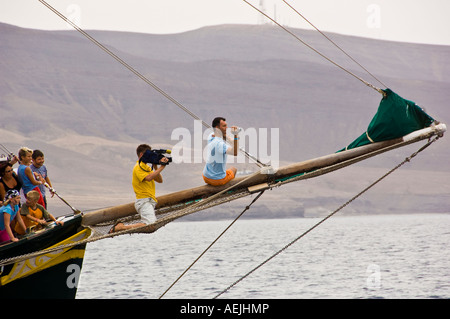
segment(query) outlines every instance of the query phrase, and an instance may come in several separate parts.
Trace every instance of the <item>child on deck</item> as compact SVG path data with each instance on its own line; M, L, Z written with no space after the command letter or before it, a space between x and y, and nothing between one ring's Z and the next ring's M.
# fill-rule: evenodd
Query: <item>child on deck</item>
M48 176L48 172L46 167L44 164L45 161L43 152L39 150L34 150L32 156L32 163L30 166L31 170L35 173L40 174L49 186L52 197L55 195L52 191L52 185L50 180ZM44 208L48 208L48 205L46 197L46 190L44 185L38 185L40 191L43 197L44 204L45 202Z
M26 202L22 205L20 214L21 214L25 224L27 228L39 225L37 229L46 224L50 221L55 221L59 225L63 225L63 221L56 221L55 217L46 210L42 205L38 204L39 197L39 193L36 191L31 191L27 193ZM20 230L16 229L15 229L17 233L21 234Z
M32 155L33 151L28 148L24 147L19 150L19 155L20 165L18 169L18 176L22 183L22 190L25 198L28 191L34 190L38 191L40 196L38 203L43 206L46 206L43 199L42 194L39 189L38 185L44 185L45 181L40 174L33 173L30 167L29 167L31 163L32 159Z

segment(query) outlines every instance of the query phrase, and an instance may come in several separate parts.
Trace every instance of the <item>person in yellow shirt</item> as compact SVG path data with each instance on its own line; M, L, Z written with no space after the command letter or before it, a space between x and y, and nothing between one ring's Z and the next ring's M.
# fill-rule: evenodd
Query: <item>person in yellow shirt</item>
M136 197L135 204L135 208L141 218L141 223L126 225L120 222L116 224L111 228L110 233L145 226L153 223L156 221L155 208L157 201L155 194L155 182L162 183L163 179L161 173L167 165L159 165L153 164L152 167L143 162L139 161L147 150L151 150L150 146L146 144L142 144L137 147L136 151L138 158L138 160L133 169L132 176L132 184ZM163 157L160 162L164 164L168 162L167 158Z

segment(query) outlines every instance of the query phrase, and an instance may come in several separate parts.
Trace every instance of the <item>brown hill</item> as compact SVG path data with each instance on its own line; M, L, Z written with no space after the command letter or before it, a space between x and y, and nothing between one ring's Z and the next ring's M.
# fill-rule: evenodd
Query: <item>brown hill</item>
M133 200L129 174L135 158L135 147L142 142L168 147L178 143L171 135L175 128L193 129L194 124L189 116L76 32L53 32L24 29L0 23L0 109L1 143L14 152L23 145L44 150L51 177L58 192L76 207L88 209L118 204ZM280 160L285 164L331 153L346 145L365 130L379 103L380 95L323 59L275 27L263 26L218 26L172 35L159 35L90 31L88 32L169 94L207 122L217 115L226 116L230 124L236 124L245 128L278 128L280 132ZM450 55L450 47L387 42L332 34L332 38L357 60L399 94L425 107L430 115L448 124L449 114L445 104L450 96L450 67L447 62ZM449 203L449 141L444 138L389 181L347 212L357 213L446 211ZM280 207L302 208L311 213L334 208L408 155L417 147L413 145L333 174L271 192L262 198L259 210L276 215ZM201 177L202 164L172 164L164 173L166 182L158 188L158 192L165 193L203 184ZM331 58L375 85L381 86L314 31L294 30L300 37ZM238 164L241 170L254 169L254 164ZM51 199L53 207L65 207L58 199ZM235 213L235 204L223 209Z

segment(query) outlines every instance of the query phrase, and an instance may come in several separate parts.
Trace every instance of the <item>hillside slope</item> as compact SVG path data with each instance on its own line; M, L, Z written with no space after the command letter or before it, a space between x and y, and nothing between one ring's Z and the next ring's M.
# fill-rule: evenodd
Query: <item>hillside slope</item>
M169 147L179 143L179 137L170 138L176 128L186 128L192 132L195 123L189 116L75 31L54 32L24 29L0 23L0 113L1 142L14 152L22 145L43 149L55 188L75 206L85 209L114 205L134 200L129 177L135 157L135 147L142 142ZM279 145L281 165L331 153L345 146L364 131L376 111L381 96L276 28L268 26L232 26L224 25L171 35L158 35L95 31L88 32L161 88L208 123L217 115L225 116L229 123L246 128L278 128L280 133ZM450 95L449 47L399 43L335 35L330 35L337 43L397 93L420 104L435 118L448 124L449 112L446 105ZM449 162L450 142L445 137L398 175L399 180L378 189L356 212L379 212L444 211L449 203ZM303 207L308 211L320 206L331 209L397 163L419 146L411 146L316 180L274 191L260 200L266 211L276 202L289 201L286 207ZM201 172L203 164L184 163L170 166L164 171L165 183L158 188L159 194L202 185ZM316 32L302 30L294 30L306 41L331 58L375 85L381 86ZM256 169L253 164L238 164L241 170ZM57 199L52 199L52 205L62 205Z

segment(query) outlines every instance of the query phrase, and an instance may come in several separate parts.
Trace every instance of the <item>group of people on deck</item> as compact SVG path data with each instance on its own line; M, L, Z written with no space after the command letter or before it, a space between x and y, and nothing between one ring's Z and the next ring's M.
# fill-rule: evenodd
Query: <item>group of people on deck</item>
M47 205L45 185L52 191L51 184L44 162L44 154L39 150L32 151L24 146L10 161L0 166L0 214L0 244L9 241L18 241L18 236L25 234L30 227L37 229L49 221L57 221L47 210ZM153 224L156 220L155 209L157 201L155 194L155 182L162 183L163 179L161 174L168 164L168 159L164 156L158 164L149 165L140 161L143 156L151 147L146 144L142 144L137 147L136 153L138 158L132 172L132 185L136 196L135 208L141 219L140 223L128 225L118 222L111 228L110 233ZM212 121L213 132L208 136L208 157L203 172L203 178L206 183L213 186L220 186L226 184L235 178L237 169L233 167L226 169L227 155L237 155L238 145L238 128L233 126L231 131L234 136L234 142L227 139L227 127L226 118L218 117ZM13 164L20 163L16 173L13 169Z
M160 164L154 164L150 166L140 161L140 160L147 150L151 150L150 146L146 144L142 144L137 147L136 152L138 159L133 169L132 176L132 183L134 191L136 195L135 208L141 218L141 222L136 224L126 225L122 222L118 222L111 228L110 233L127 230L133 228L144 227L153 223L157 220L155 213L155 208L157 201L155 194L155 182L162 183L163 179L161 173L165 168L168 161L167 158L162 158ZM227 155L237 155L239 137L238 136L239 131L237 127L233 126L231 131L234 136L233 142L227 138L227 130L228 126L225 118L221 117L216 117L212 122L213 131L208 137L208 155L206 164L203 170L203 178L206 183L213 186L221 186L226 184L235 178L237 170L234 166L226 170Z
M11 241L14 242L19 240L17 237L26 233L28 229L32 228L37 229L51 221L57 221L47 210L47 204L45 186L46 184L51 190L51 185L46 166L43 152L39 150L32 150L26 147L19 149L18 156L15 156L7 162L0 165L0 243ZM13 164L20 163L17 172L13 169ZM58 221L57 224L64 224Z

